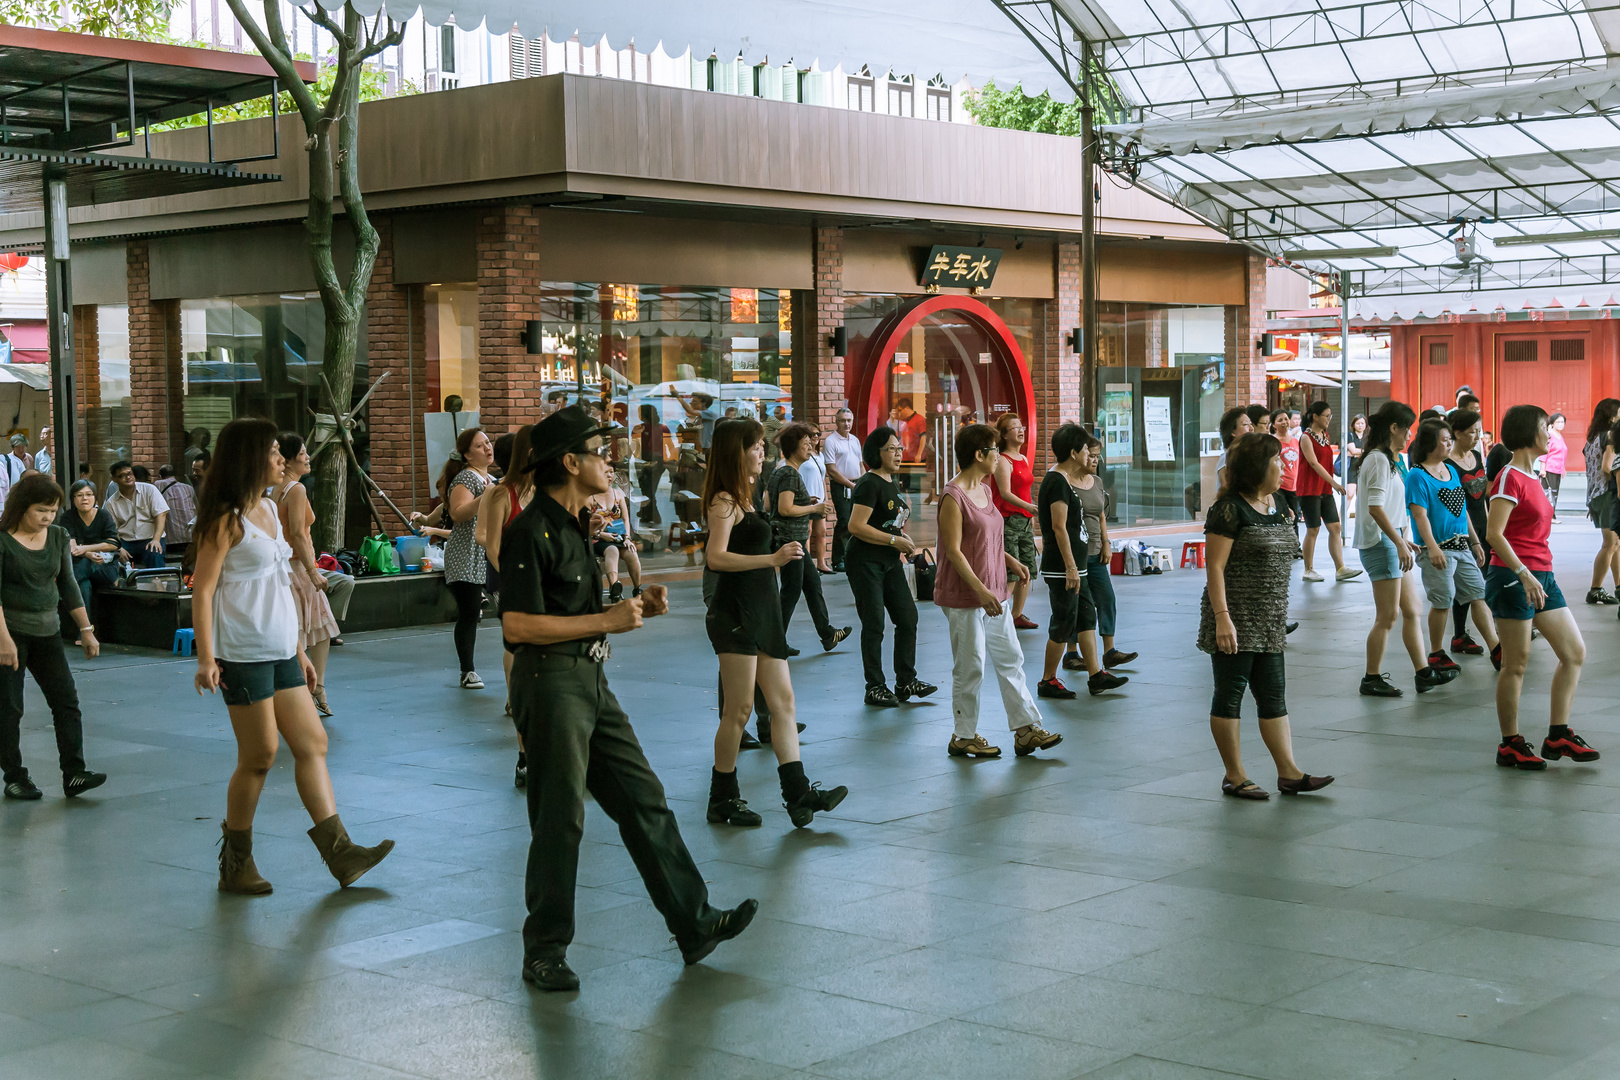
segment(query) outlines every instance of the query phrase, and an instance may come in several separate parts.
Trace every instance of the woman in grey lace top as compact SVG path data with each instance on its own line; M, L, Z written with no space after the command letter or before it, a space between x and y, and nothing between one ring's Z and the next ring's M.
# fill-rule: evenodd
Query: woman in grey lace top
M1332 783L1332 776L1308 776L1294 763L1285 695L1284 647L1290 574L1299 550L1296 534L1275 495L1281 480L1280 442L1274 435L1254 433L1239 437L1229 446L1226 482L1206 519L1206 588L1202 601L1198 649L1211 654L1214 682L1210 719L1212 734L1225 766L1222 793L1237 798L1265 800L1270 794L1246 777L1240 751L1240 715L1244 689L1250 689L1258 707L1261 736L1277 765L1278 789L1287 795L1315 791Z

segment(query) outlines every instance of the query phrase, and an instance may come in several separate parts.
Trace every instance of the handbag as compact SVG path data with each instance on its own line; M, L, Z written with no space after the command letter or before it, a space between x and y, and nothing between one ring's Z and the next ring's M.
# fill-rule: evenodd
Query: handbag
M359 548L360 560L370 567L371 571L378 574L396 574L401 572L395 557L394 545L386 534L365 537Z
M934 598L934 590L937 568L927 551L915 553L911 560L914 572L916 600L931 602Z

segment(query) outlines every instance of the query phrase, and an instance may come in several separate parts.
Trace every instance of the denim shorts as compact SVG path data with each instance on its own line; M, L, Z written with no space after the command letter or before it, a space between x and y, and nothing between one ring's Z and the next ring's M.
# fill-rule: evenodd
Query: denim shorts
M1382 535L1374 546L1359 549L1360 559L1370 581L1392 580L1403 577L1398 551L1387 535Z
M295 656L283 660L252 662L219 661L223 671L221 682L222 696L226 706L247 706L272 697L278 691L306 687L305 676Z
M1524 621L1532 620L1537 612L1527 597L1521 580L1514 572L1505 567L1493 565L1487 569L1485 576L1485 598L1494 618ZM1542 586L1546 594L1545 603L1540 610L1545 612L1567 607L1567 603L1551 571L1532 571L1530 571Z
M1450 549L1441 549L1446 563L1444 569L1434 568L1426 552L1420 552L1417 559L1428 603L1432 608L1447 609L1457 604L1467 604L1485 597L1485 583L1483 574L1471 553Z

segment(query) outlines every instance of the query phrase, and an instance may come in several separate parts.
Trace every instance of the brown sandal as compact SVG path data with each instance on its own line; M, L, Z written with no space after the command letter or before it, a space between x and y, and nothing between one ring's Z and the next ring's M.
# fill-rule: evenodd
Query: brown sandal
M1270 793L1261 788L1252 781L1247 779L1235 784L1229 780L1223 779L1221 786L1222 793L1227 796L1256 801L1265 801L1270 799Z
M1334 780L1334 776L1312 776L1308 774L1297 780L1290 780L1279 777L1277 783L1279 791L1283 794L1292 795L1317 791L1331 784Z

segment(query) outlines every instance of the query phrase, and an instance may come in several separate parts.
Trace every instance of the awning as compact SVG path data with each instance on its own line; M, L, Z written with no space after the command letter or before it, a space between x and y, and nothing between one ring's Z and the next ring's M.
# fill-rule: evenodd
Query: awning
M1020 83L1030 95L1048 91L1062 100L1072 100L1072 90L1032 42L1003 16L991 0L936 0L921 7L913 0L706 0L702 3L673 3L661 0L430 0L419 7L428 23L438 26L453 17L458 26L470 29L483 23L492 34L515 29L532 40L546 33L554 40L567 40L576 33L586 49L605 38L615 50L631 45L647 53L662 44L667 55L679 56L690 47L696 59L710 56L808 68L817 62L824 71L841 65L848 74L868 69L873 76L915 76L919 82L938 76L948 85L967 77L977 86L992 79L1005 88ZM359 0L355 8L370 13L378 9L378 0ZM339 0L320 0L329 10L343 7Z

